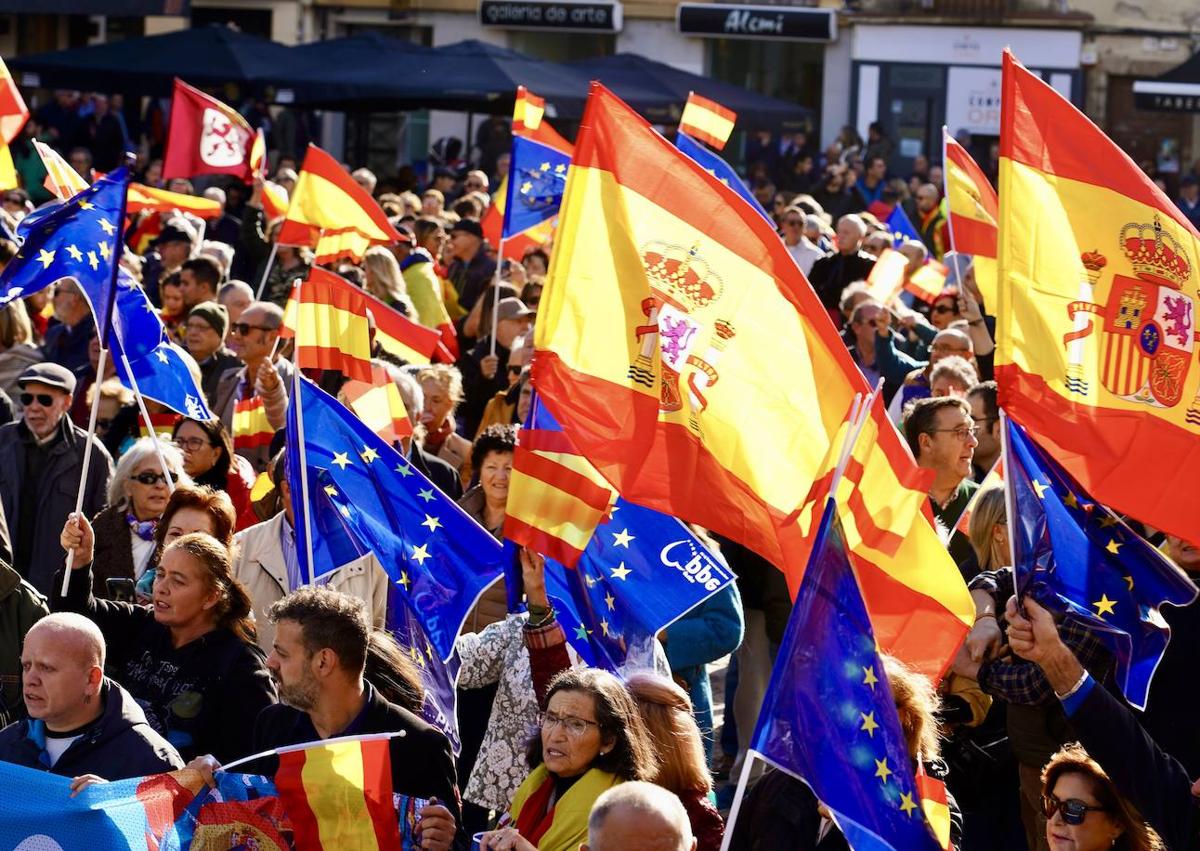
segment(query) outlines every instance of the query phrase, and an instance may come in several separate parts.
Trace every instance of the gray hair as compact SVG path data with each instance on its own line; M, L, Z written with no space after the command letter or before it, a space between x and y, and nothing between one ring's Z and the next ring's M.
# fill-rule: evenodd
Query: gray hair
M128 484L134 471L148 459L158 460L155 450L155 438L143 437L130 446L120 457L108 486L108 505L128 506ZM183 456L178 447L165 441L159 441L159 446L169 469L179 477L179 481L191 483L183 468ZM156 463L155 472L161 472Z

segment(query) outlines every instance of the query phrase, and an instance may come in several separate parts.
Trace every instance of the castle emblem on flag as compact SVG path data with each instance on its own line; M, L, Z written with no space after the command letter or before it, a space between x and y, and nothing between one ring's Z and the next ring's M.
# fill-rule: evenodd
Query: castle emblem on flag
M1081 298L1068 306L1069 316L1076 321L1075 330L1064 336L1064 344L1071 352L1067 383L1071 391L1086 393L1086 383L1078 375L1082 352L1082 342L1096 327L1091 320L1076 319L1077 314L1094 314L1100 318L1100 381L1109 392L1128 401L1164 408L1174 407L1181 400L1196 342L1200 337L1195 328L1195 297L1184 288L1190 283L1193 271L1178 241L1163 226L1157 215L1152 223L1126 223L1120 234L1120 246L1135 277L1114 273L1105 305L1095 303L1092 294L1108 261L1099 251L1086 252L1080 257L1088 280L1081 285Z
M211 167L222 168L236 166L244 161L249 135L245 130L232 123L227 116L218 110L206 106L203 113L202 130L199 144L201 160Z
M627 374L635 382L652 389L655 382L654 355L658 349L661 397L660 410L664 413L679 412L689 401L689 424L693 431L700 431L696 415L707 407L706 389L714 385L720 376L716 368L722 352L736 333L730 322L721 318L706 319L705 315L724 294L725 287L720 277L699 252L699 246L684 247L651 240L641 248L640 256L652 294L641 305L648 322L635 330L640 349Z

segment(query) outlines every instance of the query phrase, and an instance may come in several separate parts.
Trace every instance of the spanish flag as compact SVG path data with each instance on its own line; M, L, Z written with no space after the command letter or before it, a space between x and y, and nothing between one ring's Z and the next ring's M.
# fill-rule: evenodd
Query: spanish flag
M180 415L173 411L168 411L159 413L150 414L150 426L152 426L154 435L169 442L172 438L172 434L175 424L181 419ZM148 428L145 419L139 416L139 431L141 437L151 437L151 428Z
M171 212L176 210L188 213L202 219L209 220L220 217L223 211L220 203L211 199L182 193L178 193L138 183L130 183L127 202L127 214L132 215L147 210L155 212Z
M679 123L679 129L696 139L700 140L717 150L723 150L734 128L736 120L736 113L709 99L690 92Z
M372 364L372 381L347 380L339 392L348 406L369 428L390 445L403 438L413 435L413 426L397 386L382 365Z
M257 395L248 399L238 400L235 404L232 426L232 439L235 450L249 450L269 446L276 432L268 420L262 398Z
M954 250L973 256L976 283L990 312L996 309L997 300L996 265L998 237L999 201L995 190L986 176L968 152L943 127L945 196L948 208L948 223L951 243Z
M285 309L285 327L281 336L295 338L296 364L299 368L339 371L348 378L363 381L371 381L370 340L367 316L368 301L364 292L339 276L314 265L306 281L295 283Z
M1200 236L1178 209L1118 146L1060 95L1006 52L1003 59L1000 193L999 290L996 366L1001 406L1098 501L1154 527L1194 542L1199 541L1195 493L1200 477L1200 368L1197 364L1196 294L1200 273Z
M354 181L337 160L316 146L310 143L285 218L277 239L280 244L315 248L316 264L325 264L345 257L360 262L369 246L389 244L401 239L376 201Z
M899 251L888 248L879 255L868 276L867 282L869 295L882 305L887 305L900 293L904 286L909 259Z
M19 135L29 116L29 110L15 82L2 59L0 59L0 191L16 188L19 184L9 146Z
M278 749L279 767L275 777L276 788L292 821L296 851L395 849L400 847L399 827L393 799L389 734L380 734L330 740Z
M863 423L848 451L835 494L846 546L855 569L879 645L935 682L941 678L974 620L975 609L962 576L936 532L929 510L928 492L934 473L918 466L885 412L881 395L873 394L867 410L854 419ZM855 425L848 417L834 438L799 520L811 533L820 519L835 473ZM800 577L788 573L793 595L798 591Z
M554 255L536 326L535 381L543 400L572 443L626 499L704 526L746 545L782 569L800 548L779 538L800 535L793 514L801 507L854 394L869 390L817 298L770 224L741 198L652 130L649 124L603 86L593 82L563 200Z
M429 328L409 318L363 290L361 294L375 322L375 339L384 350L408 364L424 365L432 362L453 363L456 359L446 346L439 330Z
M908 292L925 302L931 304L935 302L945 289L948 270L940 261L930 258L926 263L918 268L904 281L903 288Z

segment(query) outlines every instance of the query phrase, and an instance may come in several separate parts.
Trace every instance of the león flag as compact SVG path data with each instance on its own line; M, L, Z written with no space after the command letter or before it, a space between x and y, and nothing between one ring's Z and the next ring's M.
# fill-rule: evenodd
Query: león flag
M974 256L975 277L986 306L994 310L997 302L996 262L997 256L999 205L997 194L987 177L967 151L943 127L945 196L947 201L950 238L953 250Z
M162 173L164 179L178 177L187 178L203 174L231 174L249 183L252 179L251 154L256 135L246 120L233 108L176 78L174 88Z
M1065 99L1006 52L1004 56L1000 171L999 316L996 365L1001 405L1095 500L1169 533L1199 542L1195 494L1200 475L1200 369L1197 365L1196 295L1200 272L1200 236L1176 207L1116 144Z

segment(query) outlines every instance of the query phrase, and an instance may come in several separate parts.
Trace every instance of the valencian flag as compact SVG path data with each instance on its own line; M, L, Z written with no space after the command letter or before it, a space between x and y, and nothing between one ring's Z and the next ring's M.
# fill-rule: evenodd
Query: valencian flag
M364 291L332 272L313 266L306 281L298 281L294 284L285 311L285 331L280 335L295 338L296 365L301 368L339 371L348 378L366 381L371 379L370 348L368 322L366 315L368 305Z
M129 174L126 167L122 166L99 180L85 191L58 206L43 208L25 217L17 226L17 236L24 240L17 255L0 274L0 306L44 288L63 278L74 279L91 307L98 328L108 328L114 295L118 263L122 249L121 232Z
M359 263L371 245L384 245L401 240L401 236L388 221L386 215L369 193L356 183L336 159L314 145L309 144L289 205L286 217L277 238L279 244L314 248L315 264L325 264L345 257Z
M684 156L606 88L593 82L568 180L554 255L536 326L535 382L547 407L573 444L627 500L700 525L745 544L777 566L803 570L798 528L792 515L805 498L854 394L869 390L812 289L770 224L688 157Z
M999 297L996 366L1001 406L1098 501L1154 527L1194 542L1200 541L1193 495L1200 477L1200 368L1197 364L1196 296L1200 272L1200 237L1177 208L1118 146L1060 95L1006 52L1004 56L1000 176Z
M356 415L383 440L390 445L403 438L413 435L413 426L398 387L382 364L371 364L371 381L347 380L339 391L339 395Z
M254 175L250 160L256 134L244 117L231 107L176 78L174 87L162 173L164 180L178 177L185 178L203 174L230 174L250 183Z
M236 400L232 421L232 439L235 450L248 450L270 446L275 434L267 416L263 399L256 395L248 399Z
M995 190L986 176L963 146L951 137L947 129L943 126L944 164L944 192L947 203L950 240L954 250L973 256L976 283L979 287L986 306L993 307L997 302L997 268L999 201Z
M872 625L848 558L833 506L825 505L810 560L783 639L750 749L776 767L804 781L826 808L854 851L932 851L949 845L948 810L933 820L943 834L937 837L924 816L923 801L882 659L877 650Z
M0 59L0 192L20 186L9 146L17 139L29 116L29 110L15 82L2 59Z
M596 528L605 518L617 494L589 462L578 453L535 393L524 426L518 434L518 443L513 458L504 525L504 537L570 567L574 567L590 541Z
M502 238L506 240L516 235L530 230L556 217L560 206L571 156L539 142L519 136L513 138L507 195L503 218Z
M303 575L314 580L367 551L373 552L393 581L403 585L425 628L433 648L443 660L449 658L456 637L468 613L487 586L502 574L502 545L352 413L306 378L300 377L298 391L289 399L287 473L296 512L297 549ZM334 505L342 528L324 531L313 503L327 500ZM301 454L306 464L308 503L303 503ZM312 535L313 563L309 564L308 536ZM347 551L343 543L347 538L356 550Z
M868 409L860 415L863 423L847 453L844 469L837 483L836 498L841 534L856 571L880 647L936 682L945 671L974 620L975 608L962 576L938 536L929 507L928 493L933 473L917 466L886 414L881 394L873 394ZM800 516L803 529L816 527L853 424L846 420L832 443ZM787 575L794 595L801 579L794 572Z
M719 151L724 148L734 128L736 121L736 113L714 101L699 95L691 91L679 122L679 130Z
M758 202L734 169L720 157L702 146L680 129L676 134L675 144L678 149L697 163L706 171L724 185L735 192L774 226L774 221Z
M1195 599L1198 591L1189 577L1105 507L1092 499L1069 475L1032 442L1013 420L1005 421L1008 457L1007 478L1012 491L1008 527L1014 551L1018 594L1029 593L1050 609L1084 621L1115 654L1117 680L1130 704L1144 709L1152 677L1169 640L1170 629L1157 610L1164 602L1183 607Z
M87 188L90 183L65 161L60 154L44 142L34 139L32 142L46 170L47 174L43 182L44 188L61 200L67 200Z

